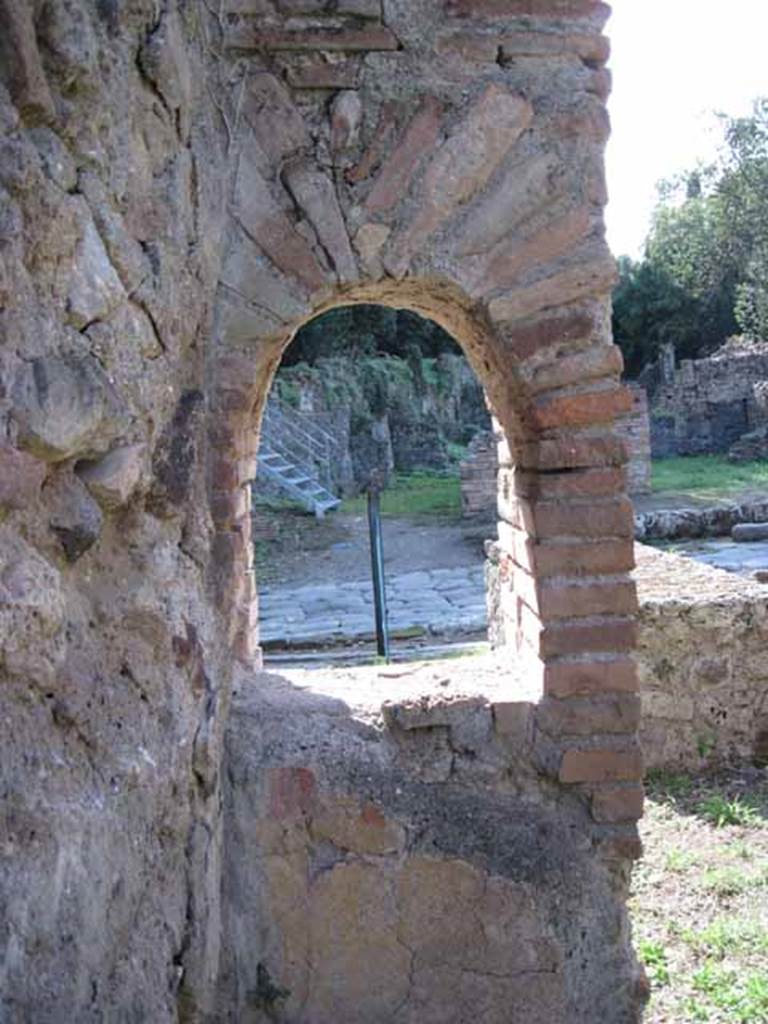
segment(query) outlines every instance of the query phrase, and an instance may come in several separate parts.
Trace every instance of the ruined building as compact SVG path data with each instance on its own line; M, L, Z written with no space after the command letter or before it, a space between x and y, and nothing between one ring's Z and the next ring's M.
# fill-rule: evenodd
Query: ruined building
M624 903L641 807L630 506L624 496L623 445L612 436L612 417L629 409L607 315L615 269L603 236L607 5L586 0L0 0L0 794L0 1020L5 1024L186 1022L622 1024L639 1020L642 993ZM406 308L437 321L464 347L505 433L500 478L503 609L519 649L488 692L334 696L304 692L259 671L257 584L252 568L248 503L261 409L279 357L300 324L337 304L364 302Z

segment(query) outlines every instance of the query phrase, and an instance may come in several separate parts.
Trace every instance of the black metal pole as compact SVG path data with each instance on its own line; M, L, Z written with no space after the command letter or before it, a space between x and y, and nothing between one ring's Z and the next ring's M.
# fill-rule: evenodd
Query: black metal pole
M378 655L389 661L389 640L388 636L382 536L379 493L376 483L371 483L368 492L368 515L375 618L377 649Z

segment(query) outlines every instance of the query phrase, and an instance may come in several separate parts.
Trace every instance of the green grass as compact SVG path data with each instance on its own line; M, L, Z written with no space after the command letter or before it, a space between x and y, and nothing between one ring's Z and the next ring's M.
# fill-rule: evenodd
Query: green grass
M719 498L734 492L750 490L768 490L768 462L754 462L739 464L730 464L724 456L708 455L704 456L677 457L654 460L652 464L652 489L654 493L673 492L694 493L701 497Z
M687 1020L705 1022L726 1020L735 1024L766 1024L768 1020L768 971L757 971L745 973L708 960L692 977L692 987L697 994L684 1002L684 1010L688 1015Z
M670 977L668 961L668 955L664 947L660 942L646 939L638 942L637 953L639 958L646 968L649 979L656 986L663 986L669 983Z
M683 941L695 951L721 960L730 957L746 954L758 955L768 953L768 931L759 921L721 917L715 919L703 928L695 930L685 930L682 935Z
M749 827L753 826L759 821L759 814L753 803L738 796L730 799L719 793L715 793L698 802L697 809L699 814L716 827L734 826Z
M434 473L421 472L410 474L396 474L388 486L381 494L381 512L384 517L459 517L461 509L459 477L455 475L445 475ZM364 513L367 507L367 497L363 495L356 498L345 501L340 510L345 513L360 514Z

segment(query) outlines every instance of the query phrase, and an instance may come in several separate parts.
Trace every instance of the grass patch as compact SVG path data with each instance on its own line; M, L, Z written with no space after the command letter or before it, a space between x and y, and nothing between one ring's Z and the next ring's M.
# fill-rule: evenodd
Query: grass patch
M646 813L640 827L646 853L634 869L630 910L636 949L651 984L651 998L643 1019L646 1024L768 1024L768 821L764 812L768 795L768 773L746 768L712 775L690 775L656 771L649 780Z
M763 461L738 464L730 464L724 456L714 455L676 457L652 460L652 489L654 493L672 492L695 493L701 497L720 498L730 493L749 490L768 491L768 463Z
M765 883L765 876L748 873L732 866L710 868L704 872L701 879L702 888L706 891L713 893L719 897L727 898L747 893L753 890L761 888Z
M667 952L665 948L659 941L649 940L641 940L638 944L637 952L640 960L645 965L648 976L652 984L656 986L662 986L669 983L670 975Z
M761 971L745 974L709 961L692 976L692 987L698 995L687 998L683 1006L690 1016L685 1018L695 1022L726 1021L730 1024L766 1024L768 1020L768 972Z
M768 954L768 931L761 922L754 920L746 920L722 917L714 920L704 928L696 930L685 930L682 934L683 941L695 951L719 959L745 954Z
M454 474L449 475L422 472L410 474L396 474L386 489L382 491L380 500L382 517L431 517L449 518L459 517L461 510L460 487L458 475ZM340 508L343 513L364 514L367 508L367 497L362 495L356 498L345 501Z
M699 814L717 828L728 826L752 827L759 822L759 812L752 802L737 796L731 799L721 793L715 793L698 802L697 809Z

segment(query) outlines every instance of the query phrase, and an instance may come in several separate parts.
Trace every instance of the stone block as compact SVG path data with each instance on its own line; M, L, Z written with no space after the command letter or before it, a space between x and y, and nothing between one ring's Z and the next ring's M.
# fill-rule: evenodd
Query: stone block
M501 332L504 342L521 362L543 350L556 347L561 350L567 346L581 347L597 330L596 317L586 310L576 309L572 312L560 313L506 328Z
M632 692L602 697L572 697L565 699L547 699L536 708L536 724L544 732L553 737L572 735L588 736L598 734L613 734L636 733L640 722L641 704L639 696Z
M583 350L572 355L560 354L550 361L542 362L539 358L533 368L522 366L521 371L532 391L536 393L579 384L601 378L614 377L618 378L623 369L623 359L620 348L613 345L599 344Z
M0 443L0 510L21 510L26 508L38 499L42 484L47 472L47 466L36 458L7 444Z
M634 582L610 579L605 582L544 582L541 587L539 599L541 616L545 619L557 619L606 615L633 615L637 613L637 599Z
M352 148L357 144L363 109L359 93L353 90L343 90L334 98L331 109L331 150L336 153Z
M639 748L634 747L623 750L603 750L599 749L589 750L569 750L564 753L559 772L559 778L562 783L592 782L633 781L641 779L643 770L642 755Z
M345 221L341 211L333 184L326 174L310 161L299 159L289 163L283 170L283 178L289 190L317 233L317 237L331 261L340 281L347 284L358 277L357 265L348 236Z
M549 697L563 698L614 693L635 693L638 687L637 672L635 662L630 657L614 657L601 660L591 659L580 660L574 659L565 659L548 662L544 667L544 691Z
M591 804L592 816L596 821L607 824L619 824L638 820L642 817L644 804L644 792L642 786L630 785L622 786L605 786L595 790L592 795Z
M434 97L426 96L400 138L382 165L365 202L365 208L369 213L378 214L385 212L398 203L407 192L412 179L418 168L434 147L438 138L443 108L441 102ZM354 174L362 181L365 157ZM386 120L379 130L383 137L387 124Z
M534 621L525 626L526 636L535 638L534 646L542 658L593 653L622 653L634 650L637 642L638 630L637 624L633 620L616 617L605 617L592 620L580 620L541 624L537 633Z
M498 41L503 59L507 60L521 56L575 56L591 65L603 65L610 57L610 41L605 36L593 34L538 32L514 32L503 34Z
M508 479L508 487L511 492L524 497L550 500L563 498L596 497L610 497L623 492L626 478L624 469L612 467L600 467L593 469L577 470L561 473L532 474L523 470L499 470L499 476Z
M45 500L49 513L49 524L52 531L60 540L66 560L74 563L95 544L99 537L102 529L103 519L100 508L90 495L84 485L77 477L64 473L54 478L45 490Z
M611 436L599 437L584 437L573 436L528 443L521 447L519 463L524 468L537 469L545 471L610 466L624 466L627 461L627 451L624 441Z
M628 388L621 387L592 392L567 395L550 395L537 397L533 405L533 417L537 426L543 430L559 427L582 427L611 422L619 415L627 413L632 409L632 398Z
M320 28L308 29L258 29L246 24L229 29L226 36L227 46L234 49L278 51L369 52L398 50L398 39L388 28L381 26L358 29L345 28L333 29Z
M499 19L522 18L559 19L568 18L589 18L602 25L610 15L610 7L599 0L445 0L445 11L448 16L463 18L476 18Z
M0 76L6 85L17 108L27 116L53 120L55 116L55 108L45 74L36 38L33 7L25 3L19 3L15 0L0 0Z
M583 241L591 229L592 213L587 207L578 207L550 221L528 234L514 232L494 246L485 257L472 261L473 265L465 271L468 290L474 295L483 295L512 287L523 274L528 274L536 267L552 262L562 257Z
M612 291L617 279L616 263L602 243L599 247L586 249L575 261L575 265L558 271L532 284L517 288L508 295L492 299L488 304L489 315L493 321L503 323L525 319L541 311L591 297L607 295Z
M117 447L98 461L81 463L77 467L77 475L85 484L91 494L105 510L113 510L125 504L131 497L139 484L144 467L146 451L146 444L134 444Z
M84 212L82 219L82 235L77 245L73 262L67 300L68 319L79 331L94 321L106 319L109 315L125 297L125 291L115 269L110 261L101 238L89 213Z
M125 425L123 410L113 387L95 359L70 357L37 358L21 367L14 384L12 396L12 416L18 427L18 445L44 461L57 462L73 457L89 457L105 451Z
M734 525L731 530L731 536L734 541L741 542L746 542L759 541L768 539L768 522L761 522L759 523L743 523Z
M360 65L353 60L333 62L320 58L313 58L299 64L290 64L286 70L287 81L294 89L313 89L342 90L356 89L359 83L360 75Z

